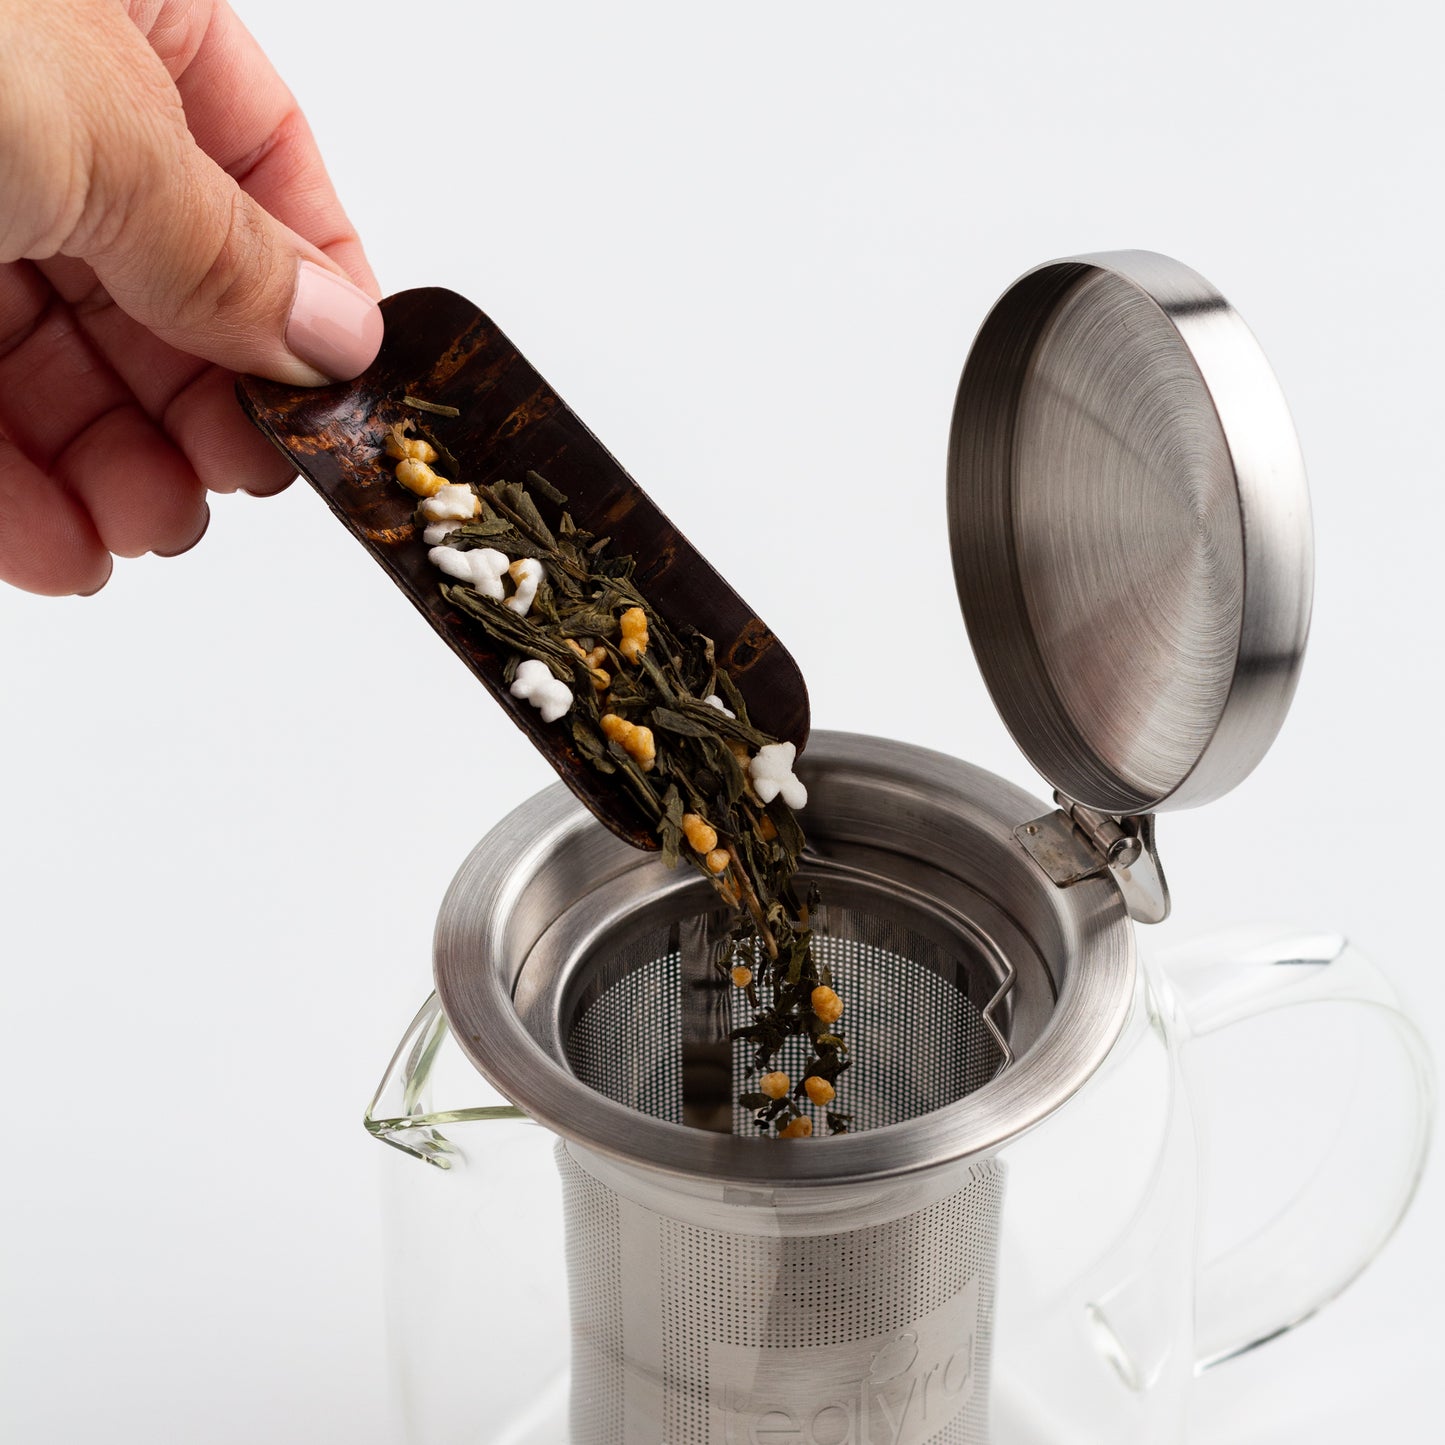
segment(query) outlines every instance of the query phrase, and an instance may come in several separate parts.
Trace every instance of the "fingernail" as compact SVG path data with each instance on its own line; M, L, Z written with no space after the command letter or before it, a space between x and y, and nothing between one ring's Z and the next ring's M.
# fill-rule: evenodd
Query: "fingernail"
M383 331L382 315L375 302L351 282L309 261L298 261L296 286L285 334L286 347L299 359L331 379L350 380L368 367L379 352Z
M165 558L173 558L182 555L191 550L200 543L208 530L211 518L211 512L207 505L204 519L202 524L192 541L177 550L168 552L154 551L154 555Z

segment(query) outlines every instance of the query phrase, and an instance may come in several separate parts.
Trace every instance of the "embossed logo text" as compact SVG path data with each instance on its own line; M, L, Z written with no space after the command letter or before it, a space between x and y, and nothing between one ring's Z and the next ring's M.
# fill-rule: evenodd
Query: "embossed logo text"
M975 1280L960 1293L908 1328L859 1340L806 1347L710 1345L708 1355L710 1445L922 1445L956 1417L973 1396L981 1361L977 1358L979 1290Z

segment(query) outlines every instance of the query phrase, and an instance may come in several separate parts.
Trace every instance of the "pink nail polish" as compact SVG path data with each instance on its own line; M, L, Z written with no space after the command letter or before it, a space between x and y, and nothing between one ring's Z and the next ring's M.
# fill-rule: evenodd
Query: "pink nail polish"
M298 262L296 287L285 333L286 347L301 360L334 380L349 380L368 367L379 352L384 326L379 308L363 291L345 279L306 260Z

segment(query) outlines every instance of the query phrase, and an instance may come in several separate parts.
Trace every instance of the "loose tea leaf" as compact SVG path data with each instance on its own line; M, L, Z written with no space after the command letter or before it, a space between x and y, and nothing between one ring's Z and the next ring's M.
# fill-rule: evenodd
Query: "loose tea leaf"
M460 417L460 412L458 408L429 401L409 395L404 395L402 399L403 404L415 409L445 417Z
M705 738L713 736L705 719L693 720L676 711L663 707L657 707L652 710L651 715L653 725L675 734L697 738Z
M663 859L668 867L675 867L680 858L683 841L683 822L684 808L681 796L675 786L670 786L664 798L663 811L659 824L659 834L661 838Z
M558 506L564 506L568 498L536 471L528 471L527 482L531 489L547 501ZM575 528L569 525L564 530L575 533ZM564 521L570 524L571 519L564 514Z

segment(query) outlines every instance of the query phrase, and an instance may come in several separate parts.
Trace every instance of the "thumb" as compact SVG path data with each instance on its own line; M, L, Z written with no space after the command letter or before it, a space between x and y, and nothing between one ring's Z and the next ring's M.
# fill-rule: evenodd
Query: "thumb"
M120 134L114 129L96 144L91 179L104 213L89 230L92 240L82 254L118 306L173 347L228 368L298 385L350 379L366 368L379 352L384 324L377 304L320 251L270 215L195 144L176 107L157 116L140 115Z

